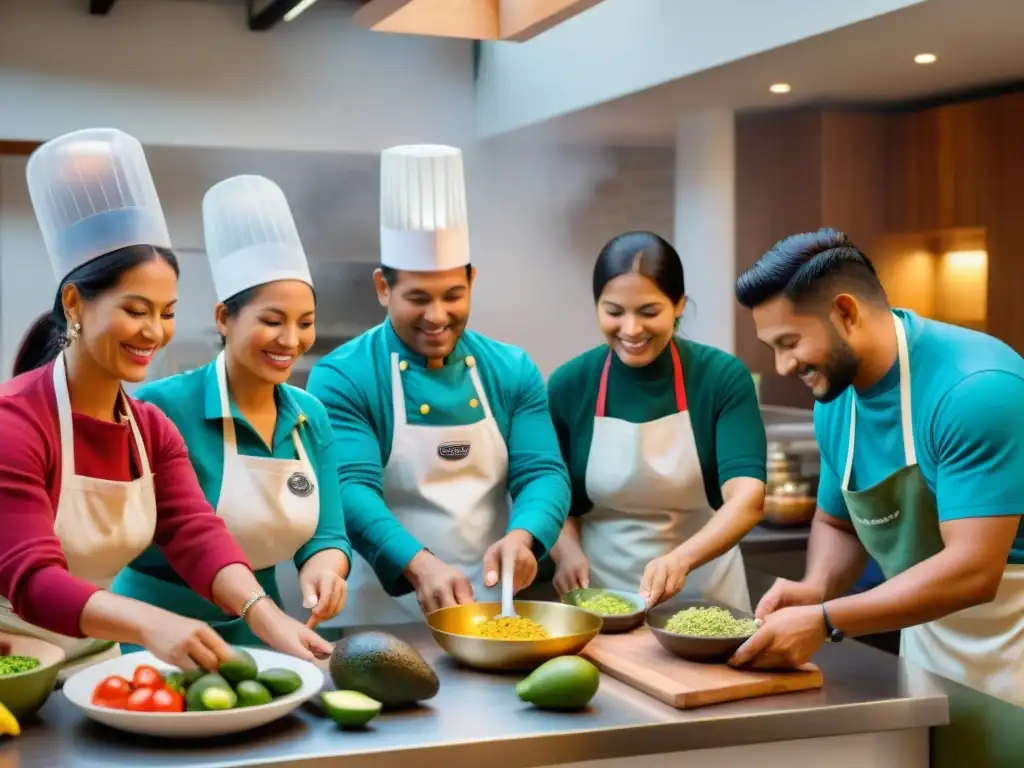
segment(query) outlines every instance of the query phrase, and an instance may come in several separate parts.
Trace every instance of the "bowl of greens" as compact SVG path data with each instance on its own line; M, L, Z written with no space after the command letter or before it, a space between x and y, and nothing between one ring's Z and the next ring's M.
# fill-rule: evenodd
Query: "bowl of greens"
M601 616L602 620L601 633L618 633L630 631L642 624L646 611L646 601L637 593L611 589L591 588L579 588L568 592L561 598L563 602Z
M36 638L0 631L0 703L18 720L27 718L41 708L55 688L58 674L66 658L65 653L60 647Z
M685 599L675 599L662 604L648 611L646 622L652 633L665 649L676 656L692 661L706 663L722 663L728 660L735 652L756 630L758 625L753 615L713 601Z

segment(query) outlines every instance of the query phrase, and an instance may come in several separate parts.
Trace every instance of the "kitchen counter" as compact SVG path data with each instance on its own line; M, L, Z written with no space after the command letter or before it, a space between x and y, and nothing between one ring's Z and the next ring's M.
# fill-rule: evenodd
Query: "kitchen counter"
M0 766L102 768L269 766L376 768L442 765L512 768L557 765L576 768L598 759L617 758L616 766L642 765L647 768L679 763L679 752L714 759L717 765L749 765L754 757L761 768L778 768L828 753L831 768L871 765L875 768L928 766L928 728L948 723L947 699L938 679L889 655L855 642L825 647L815 660L824 671L823 689L678 711L605 675L588 711L577 713L546 713L519 702L513 688L522 675L492 675L461 668L435 645L424 625L404 625L387 629L415 645L441 676L440 694L419 709L383 714L365 731L341 731L312 705L258 732L195 742L160 741L131 736L88 721L56 691L36 718L25 723L22 737L0 744Z

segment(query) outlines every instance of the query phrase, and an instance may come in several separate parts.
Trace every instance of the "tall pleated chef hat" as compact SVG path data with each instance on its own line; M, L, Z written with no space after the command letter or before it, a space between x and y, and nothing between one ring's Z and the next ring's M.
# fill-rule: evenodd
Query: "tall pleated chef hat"
M221 181L208 190L203 201L203 216L206 250L211 269L217 300L222 302L247 289L279 280L298 280L313 285L306 255L287 200L279 186L267 178L256 175L240 175Z
M117 129L99 128L81 130L63 135L40 146L29 158L26 174L30 197L55 276L61 281L78 268L107 253L132 245L146 245L171 249L171 241L164 216L142 146L135 138Z
M441 271L467 265L470 261L466 195L462 153L458 148L441 145L404 145L386 149L381 156L381 190L380 213L381 265L395 269L414 271Z

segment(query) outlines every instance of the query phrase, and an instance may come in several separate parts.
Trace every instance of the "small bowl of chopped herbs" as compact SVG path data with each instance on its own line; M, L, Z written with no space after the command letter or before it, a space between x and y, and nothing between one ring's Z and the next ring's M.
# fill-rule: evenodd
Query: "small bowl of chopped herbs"
M65 653L60 647L36 638L0 631L0 702L19 720L34 714L45 703L55 687L58 674L66 658Z
M601 633L618 633L630 631L642 624L646 611L646 601L637 593L610 589L592 588L579 588L568 592L562 598L562 602L569 604L598 615L602 618Z
M753 615L713 601L682 599L674 599L660 605L648 611L646 622L652 633L665 649L676 656L692 661L706 663L725 663L757 629L757 624Z

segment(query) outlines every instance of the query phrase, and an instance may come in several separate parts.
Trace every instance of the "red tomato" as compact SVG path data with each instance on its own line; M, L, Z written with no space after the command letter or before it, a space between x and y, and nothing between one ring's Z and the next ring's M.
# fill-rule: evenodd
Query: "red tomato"
M140 712L149 712L154 711L153 704L154 689L144 688L138 688L128 697L125 708L129 711Z
M184 699L182 695L172 689L166 688L153 690L151 701L152 707L152 711L159 712L184 712Z
M121 710L125 709L127 705L128 697L126 696L114 698L103 698L94 695L91 702L95 706Z
M164 679L160 672L152 666L142 665L136 668L131 682L133 689L146 688L158 689L164 687Z
M126 701L132 692L132 688L130 682L125 678L118 676L111 676L102 680L93 691L93 703L98 705L97 701L111 702ZM102 706L109 706L109 704L105 704Z

